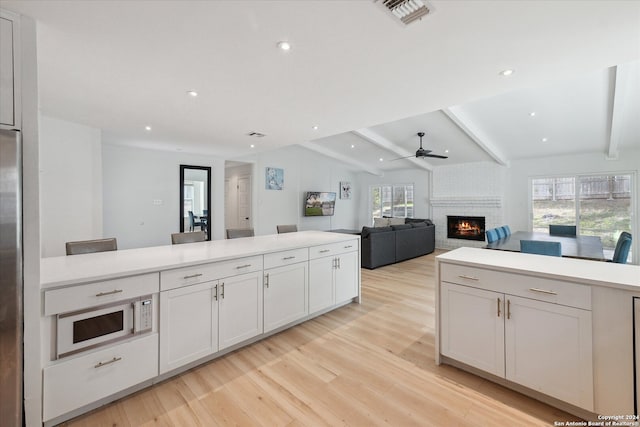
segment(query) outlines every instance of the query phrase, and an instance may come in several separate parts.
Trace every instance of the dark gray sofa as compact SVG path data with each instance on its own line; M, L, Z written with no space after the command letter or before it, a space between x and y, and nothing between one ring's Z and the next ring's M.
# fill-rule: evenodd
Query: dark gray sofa
M361 265L366 268L371 269L428 254L435 250L435 227L429 219L421 219L407 218L403 224L386 227L363 227L361 234Z

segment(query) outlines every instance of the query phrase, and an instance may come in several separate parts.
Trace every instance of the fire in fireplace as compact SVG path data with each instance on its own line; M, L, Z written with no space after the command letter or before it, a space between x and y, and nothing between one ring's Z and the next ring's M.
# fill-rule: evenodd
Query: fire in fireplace
M450 238L483 241L485 240L485 217L465 216L447 216L447 237Z

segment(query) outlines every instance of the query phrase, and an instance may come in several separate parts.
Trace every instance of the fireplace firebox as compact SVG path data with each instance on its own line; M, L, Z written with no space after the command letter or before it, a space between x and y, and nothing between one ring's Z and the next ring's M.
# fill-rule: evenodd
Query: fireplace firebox
M485 217L469 216L447 216L447 237L450 238L470 240L483 241L485 240Z

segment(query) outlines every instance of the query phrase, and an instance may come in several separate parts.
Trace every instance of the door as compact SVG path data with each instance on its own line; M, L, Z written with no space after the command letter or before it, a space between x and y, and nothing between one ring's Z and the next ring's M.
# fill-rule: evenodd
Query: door
M262 271L226 278L220 281L219 310L219 346L220 350L249 339L263 332L263 310Z
M334 269L335 257L324 257L311 260L309 263L309 313L313 313L329 307L333 305L335 300L334 289Z
M238 228L252 228L251 217L251 175L245 175L238 178L237 190L237 220Z
M236 195L237 193L233 181L227 178L225 181L225 229L230 229L238 228L236 221L237 221L237 210Z
M351 299L357 296L358 290L357 286L358 262L358 252L352 252L350 253L343 254L338 257L337 266L335 270L335 298L337 304Z
M307 277L308 263L304 262L271 269L265 271L264 292L264 331L268 332L304 317L308 314L307 307Z
M184 287L166 291L160 293L160 374L164 373L218 351L218 309L217 294L219 286L217 282L207 282L201 284Z
M592 342L591 311L507 295L505 330L506 378L519 384L577 406L592 411L593 407Z
M504 377L505 373L504 342L504 296L500 293L447 283L441 283L441 332L441 350L442 354L500 377Z

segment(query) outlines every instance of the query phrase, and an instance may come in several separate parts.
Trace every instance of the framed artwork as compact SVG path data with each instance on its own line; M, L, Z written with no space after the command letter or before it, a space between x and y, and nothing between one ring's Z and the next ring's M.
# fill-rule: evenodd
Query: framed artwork
M351 183L349 182L340 182L340 199L351 199Z
M284 183L284 170L279 168L265 167L265 189L270 190L282 190Z

